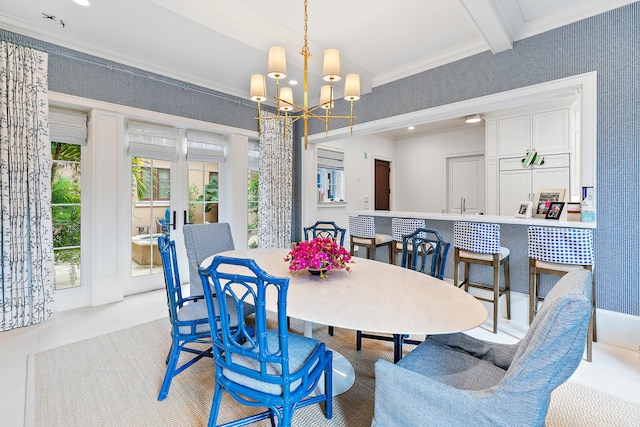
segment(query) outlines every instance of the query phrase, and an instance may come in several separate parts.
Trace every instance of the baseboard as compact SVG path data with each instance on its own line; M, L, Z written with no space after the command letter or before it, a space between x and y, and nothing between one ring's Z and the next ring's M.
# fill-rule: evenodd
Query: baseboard
M597 309L596 317L597 323L597 342L618 347L640 353L640 316L634 316L602 309ZM516 292L511 292L511 322L519 323L524 325L528 325L529 301L528 294L524 294ZM473 288L469 288L469 294L492 298L492 292L481 289ZM504 320L506 313L506 300L504 296L500 298L498 316ZM492 324L492 315L493 307L491 303L481 301L487 310L489 314L487 323Z
M619 347L640 353L640 317L606 310L598 309L596 314L597 324L597 334L598 342Z
M30 353L27 357L27 363L25 399L24 416L24 427L30 427L34 426L35 421L34 417L35 393L35 353Z

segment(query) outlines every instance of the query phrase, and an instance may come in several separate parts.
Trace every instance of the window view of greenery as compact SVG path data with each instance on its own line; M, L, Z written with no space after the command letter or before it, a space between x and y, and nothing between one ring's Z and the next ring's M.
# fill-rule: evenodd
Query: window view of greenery
M170 188L170 173L169 169L159 168L153 168L144 166L146 167L141 167L142 182L147 183L154 183L151 186L145 185L140 188L142 192L142 197L139 201L161 200L165 201L169 200Z
M259 172L256 170L249 170L248 173L248 242L248 248L258 248L258 194Z
M131 261L132 277L149 275L161 272L162 263L157 244L157 237L164 233L169 233L170 229L170 192L171 174L170 165L168 161L138 157L132 157L131 162L132 184L131 249Z
M218 167L218 163L208 162L197 162L189 161L188 214L188 222L197 224L218 222L219 184Z
M55 265L56 289L60 290L80 286L81 230L81 149L79 145L56 142L52 142L51 148L52 158L51 183L52 215L54 255Z

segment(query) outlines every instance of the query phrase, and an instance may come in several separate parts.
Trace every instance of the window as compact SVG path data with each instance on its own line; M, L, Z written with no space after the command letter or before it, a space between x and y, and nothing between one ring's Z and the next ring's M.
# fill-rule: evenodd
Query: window
M170 169L164 168L160 168L142 167L141 170L143 182L151 184L144 187L141 199L143 201L168 201L170 198Z
M52 142L52 185L51 189L52 199L52 216L54 253L56 284L56 290L80 286L81 226L81 189L80 185L81 171L81 147L77 145L56 142Z
M87 144L87 113L52 107L50 109L50 132L52 163L51 168L51 212L53 231L53 243L56 290L68 289L80 286L81 256L81 201L81 160L82 146Z
M256 141L249 141L248 156L248 183L247 196L248 218L248 248L258 248L258 199L259 177L259 159L260 155L259 150L259 143Z
M188 186L188 203L189 209L187 222L197 224L218 222L219 218L219 171L225 159L226 147L226 136L209 132L187 130Z
M49 135L51 142L51 219L53 227L53 254L55 266L56 290L68 289L80 286L81 226L82 224L82 196L81 189L82 167L82 146L87 144L87 114L83 112L64 109L51 106L49 112Z
M218 167L218 163L200 162L189 162L189 200L188 223L195 223L197 224L218 222L218 202L219 198Z
M331 202L345 202L344 187L344 153L319 148L317 151L317 177L318 203Z

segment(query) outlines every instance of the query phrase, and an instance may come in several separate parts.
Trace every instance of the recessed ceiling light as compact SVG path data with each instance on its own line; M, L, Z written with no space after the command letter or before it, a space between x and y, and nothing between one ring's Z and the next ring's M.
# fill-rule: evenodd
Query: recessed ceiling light
M409 125L408 130L413 130L416 128L414 126L410 126Z
M293 85L297 85L298 83L298 81L296 80L291 80L290 79L289 84Z
M89 0L72 0L77 4L83 6L89 6L90 4Z
M477 123L481 121L482 119L481 115L479 114L475 114L473 115L465 116L465 123Z

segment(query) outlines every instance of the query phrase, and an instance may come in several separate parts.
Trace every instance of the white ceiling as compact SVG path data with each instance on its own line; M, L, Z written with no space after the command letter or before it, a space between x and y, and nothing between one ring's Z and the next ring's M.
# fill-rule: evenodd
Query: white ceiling
M3 0L0 12L0 27L86 53L248 99L250 75L256 73L266 74L267 51L271 45L283 45L287 50L288 76L302 82L302 58L299 53L303 43L304 19L303 0L92 0L89 7L79 6L71 0ZM487 50L497 53L510 49L515 41L634 2L628 0L309 0L308 41L312 56L309 61L309 94L311 105L317 104L324 48L340 48L343 74L358 72L361 76L363 93L369 92L371 88ZM302 84L294 89L295 103L302 103ZM269 96L274 96L275 86L268 86ZM43 13L55 16L55 20L43 18ZM340 95L340 81L336 93Z

